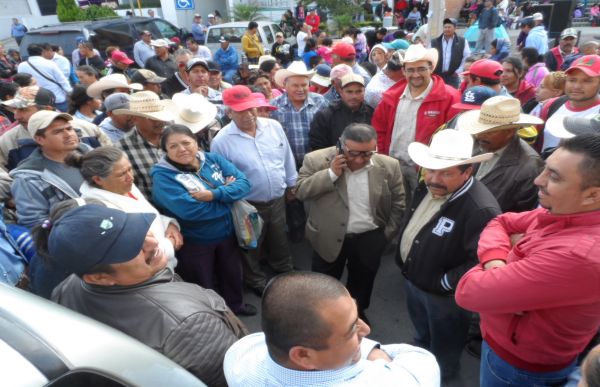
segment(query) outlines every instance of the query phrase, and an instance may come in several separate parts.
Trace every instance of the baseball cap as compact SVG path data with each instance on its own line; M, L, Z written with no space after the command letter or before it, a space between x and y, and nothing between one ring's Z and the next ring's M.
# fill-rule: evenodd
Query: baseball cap
M600 76L600 56L596 55L585 55L575 60L569 68L565 71L566 75L575 70L580 70L590 77L595 77Z
M270 104L263 93L258 92L255 92L251 93L252 97L256 99L258 101L259 105L258 107L265 107L272 111L273 110L277 110L277 107L274 106Z
M210 18L214 18L214 14L208 14L207 17Z
M227 36L221 36L219 40L219 43L229 42L230 40L231 39Z
M241 85L237 85L223 91L223 104L227 106L233 110L237 112L246 110L251 108L255 108L260 106L260 104L257 100L252 94L251 90L247 86Z
M389 50L405 50L410 46L409 42L404 39L396 39L390 42L386 42L382 43L382 46Z
M446 18L443 20L443 24L451 24L455 26L457 26L457 20L454 18Z
M27 125L27 129L32 138L38 130L44 129L51 125L54 120L60 118L70 121L73 119L71 115L65 113L54 111L46 110L42 110L35 113L30 117Z
M219 64L214 61L210 60L207 60L206 63L208 67L207 67L209 72L221 72L221 69Z
M560 39L563 39L569 37L577 38L578 36L577 30L573 28L566 28L561 32Z
M520 23L521 23L521 27L526 26L532 27L534 26L534 22L533 17L526 17L522 19Z
M116 264L130 261L140 253L148 231L156 215L152 213L126 213L120 210L92 204L88 204L69 211L52 226L48 241L48 251L51 257L57 257L60 261L60 266L79 275L84 274L97 265Z
M461 102L453 104L452 108L463 110L471 110L480 109L483 102L492 97L498 94L492 89L488 87L482 86L475 86L465 90L461 97Z
M549 118L546 124L546 127L549 133L559 138L571 138L579 135L592 134L600 134L600 115L593 117L579 117L562 115L555 119Z
M111 112L117 109L130 109L130 96L125 93L113 93L104 100L103 104L107 112Z
M344 87L353 83L358 83L364 87L365 83L364 79L361 75L354 73L350 73L343 76L340 81L341 81L341 87L344 88Z
M14 98L10 100L2 101L1 103L9 108L18 109L25 108L38 105L55 107L55 95L50 90L37 86L29 86L18 89L18 90Z
M543 14L539 12L537 12L532 15L533 22L534 21L543 21Z
M201 15L197 13L195 15L194 13L194 18L201 18Z
M494 80L499 80L501 75L503 71L503 67L500 63L493 60L487 59L481 59L474 62L471 66L469 71L463 72L462 75L472 75L477 76L482 78L486 78Z
M355 58L356 54L356 51L353 45L348 43L340 42L334 45L332 49L331 54L336 55L341 58L347 59L351 58Z
M199 58L193 58L188 61L186 69L187 72L191 71L192 68L199 65L203 67L208 71L210 71L209 66L206 60Z
M111 57L112 60L118 62L124 63L128 65L129 65L135 62L134 61L127 57L127 55L123 52L119 50L116 50L112 52Z
M156 40L151 40L151 41L150 45L154 47L169 47L170 44L168 40L164 39L158 39Z
M166 78L158 76L155 72L145 69L139 69L132 75L131 80L133 83L137 83L144 84L149 83L158 84L164 82Z

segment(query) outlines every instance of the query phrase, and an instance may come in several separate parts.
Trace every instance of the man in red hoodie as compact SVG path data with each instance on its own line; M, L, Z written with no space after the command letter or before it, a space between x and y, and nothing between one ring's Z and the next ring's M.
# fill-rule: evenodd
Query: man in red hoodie
M379 153L389 155L400 160L405 184L405 192L409 196L416 187L417 181L416 168L408 155L407 150L409 144L415 141L428 144L434 132L458 112L451 107L455 103L460 102L460 95L456 89L445 84L442 78L432 73L438 61L438 51L434 49L427 49L420 44L411 45L405 52L404 63L404 71L407 81L400 81L385 92L381 101L374 112L372 123L377 132L377 145Z
M460 307L480 313L483 339L480 379L481 387L502 386L564 385L575 366L577 358L598 330L600 323L600 186L600 135L587 134L565 140L547 160L545 168L534 182L539 188L539 202L543 208L521 213L506 213L491 221L481 234L478 247L479 264L462 277L454 294Z

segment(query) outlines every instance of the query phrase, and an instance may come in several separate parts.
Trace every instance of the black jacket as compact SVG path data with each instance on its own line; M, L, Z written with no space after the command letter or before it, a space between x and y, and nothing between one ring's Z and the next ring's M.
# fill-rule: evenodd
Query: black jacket
M519 212L531 210L535 208L538 200L538 189L533 183L533 181L541 171L543 167L543 162L537 153L526 143L517 136L510 143L500 157L493 169L486 175L480 179L495 197L500 205L502 212Z
M355 112L351 111L342 100L330 103L330 104L316 113L310 125L309 138L309 144L311 151L330 147L335 145L346 127L352 123L365 123L370 125L374 109L363 102L360 108Z
M489 221L501 213L500 208L496 200L486 187L474 178L470 178L466 183L449 198L427 224L422 228L414 239L406 261L403 263L398 250L396 259L405 277L423 291L443 295L452 295L461 277L478 262L477 253L477 246L480 233ZM406 212L401 229L401 236L418 206L428 192L427 188L422 181L415 191L413 201Z
M439 59L435 68L434 73L441 76L445 74L450 75L454 74L460 66L462 62L463 58L465 43L465 38L460 37L455 34L453 40L451 50L451 55L450 64L447 72L442 72L443 60L443 46L442 41L444 36L442 35L432 41L431 46L437 50Z
M145 68L154 72L161 77L168 78L178 71L177 64L171 55L164 61L155 55L155 56L148 58L145 64Z

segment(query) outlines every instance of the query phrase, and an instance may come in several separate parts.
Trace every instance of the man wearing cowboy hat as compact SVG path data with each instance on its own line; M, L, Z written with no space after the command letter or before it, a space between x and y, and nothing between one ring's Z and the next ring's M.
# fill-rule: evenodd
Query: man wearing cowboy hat
M339 280L347 264L348 271L347 288L358 305L358 317L369 323L364 312L369 306L375 278L385 246L397 233L405 207L404 192L399 163L386 155L376 155L376 133L368 123L351 123L339 134L337 146L331 146L307 154L299 174L296 194L299 200L311 202L305 233L314 250L312 261L312 270L333 276ZM343 78L349 85L352 77L363 78L356 74L351 74Z
M543 162L535 151L517 135L517 130L523 127L544 123L537 117L521 113L521 107L518 99L502 96L495 96L486 100L481 106L481 110L471 110L460 115L456 124L456 129L474 135L479 152L492 152L492 158L482 162L474 176L485 185L496 198L503 212L520 212L535 208L538 200L536 188L533 181L543 167Z
M16 205L18 220L20 224L30 229L46 220L52 206L61 201L81 196L79 189L84 180L78 168L65 165L64 159L77 148L81 153L85 153L91 148L85 144L80 143L79 137L71 124L72 118L69 114L46 110L42 110L33 114L29 119L27 126L30 135L39 146L30 156L21 163L10 174L14 180L11 189Z
M549 156L544 169L534 182L538 189L540 208L527 212L502 214L488 224L481 234L478 244L479 263L461 278L456 291L456 300L460 306L481 314L481 328L484 338L480 377L481 387L502 386L563 386L576 366L578 357L598 331L600 324L600 251L597 247L600 242L600 137L596 134L574 136L562 142L556 151Z
M174 59L169 53L169 48L170 42L166 39L151 40L151 46L154 47L156 55L148 58L145 64L145 68L154 72L159 76L166 78L168 78L174 74L177 70L177 65Z
M161 100L157 94L150 91L141 91L131 95L128 109L117 109L112 112L116 115L127 115L132 116L135 128L115 145L120 148L126 153L132 165L134 173L134 183L149 201L152 197L151 191L152 185L150 171L163 155L159 145L161 136L165 126L176 117L174 103L170 100Z
M452 87L445 84L442 78L432 73L437 64L438 54L437 49L426 49L423 45L414 44L407 49L404 56L404 72L408 82L391 89L383 95L381 102L375 110L372 123L378 134L378 151L391 156L400 160L402 167L406 192L409 197L416 186L417 180L414 165L407 152L408 144L415 140L422 143L429 143L432 135L441 125L451 119L455 112L452 108L452 104L459 102L460 98L458 91Z
M246 197L257 209L264 222L263 233L257 249L251 250L245 256L244 281L256 294L261 295L266 285L266 277L260 266L261 251L268 247L267 262L275 272L290 272L293 268L286 232L285 203L286 193L292 191L295 186L297 177L296 167L290 145L281 124L275 120L257 117L256 108L262 104L253 96L249 88L242 85L237 85L224 91L223 99L232 122L225 126L214 139L211 145L211 151L220 154L233 163L238 169L244 173L252 184L251 191Z
M272 112L272 118L279 122L285 130L295 158L297 166L301 166L305 154L310 150L309 143L309 133L310 125L316 112L328 105L324 97L316 93L309 92L309 80L313 75L315 71L308 71L305 65L302 61L295 61L286 69L279 69L275 75L276 84L282 85L285 89L285 93L275 99L270 103L278 109Z
M143 85L136 83L130 83L124 74L113 74L102 77L97 81L88 86L87 91L88 96L94 98L98 98L104 101L109 95L116 92L129 93L133 90L143 90ZM105 112L96 116L93 122L94 124L99 125L107 116Z
M454 290L461 276L477 263L477 243L479 234L487 223L501 212L497 201L485 186L473 177L474 164L490 159L492 154L488 153L472 157L473 140L470 134L452 129L446 129L434 134L430 146L415 141L408 146L408 154L415 163L424 169L424 180L418 185L401 227L399 249L396 259L405 277L408 311L416 331L415 344L428 349L435 355L440 365L443 380L451 379L458 371L460 357L466 342L471 314L457 306L453 298Z
M336 144L345 128L349 125L355 123L362 123L370 125L373 112L374 109L364 103L364 89L365 91L364 78L357 74L351 73L341 78L341 100L330 104L316 113L310 125L309 140L309 145L312 151L330 147Z

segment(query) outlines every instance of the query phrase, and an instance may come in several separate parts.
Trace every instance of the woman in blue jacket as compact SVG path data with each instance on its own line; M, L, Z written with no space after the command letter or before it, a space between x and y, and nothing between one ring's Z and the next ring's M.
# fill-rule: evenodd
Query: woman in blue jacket
M184 245L178 253L179 263L176 270L185 281L197 283L203 287L216 290L224 298L228 305L236 314L247 315L256 314L256 307L243 303L242 284L241 254L236 239L230 207L232 203L243 198L250 191L250 185L244 174L222 156L201 151L191 130L185 126L174 124L164 129L160 144L161 148L166 154L151 170L153 182L153 202L167 214L177 219L184 237ZM212 280L216 277L218 288Z

